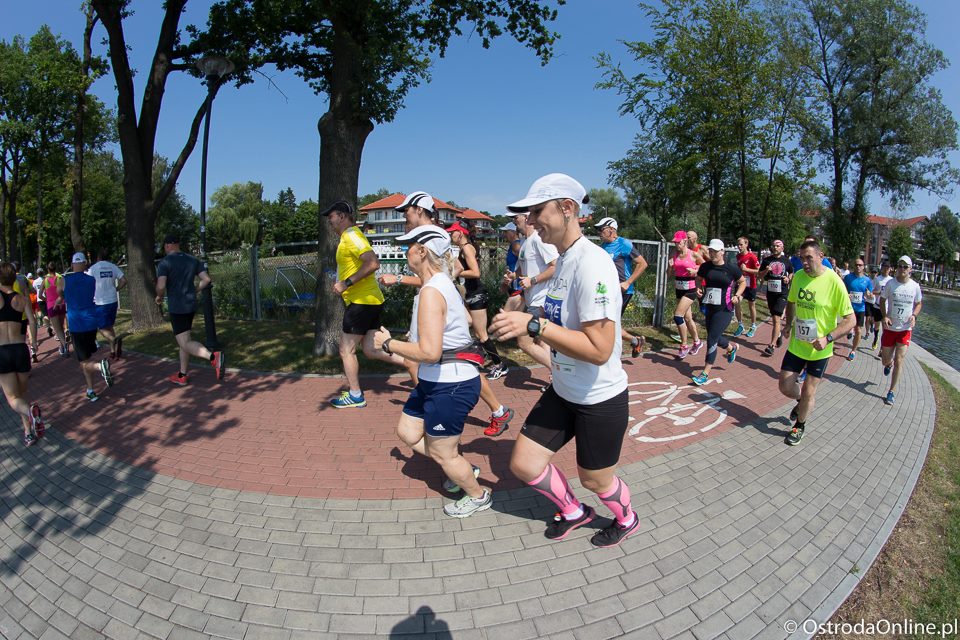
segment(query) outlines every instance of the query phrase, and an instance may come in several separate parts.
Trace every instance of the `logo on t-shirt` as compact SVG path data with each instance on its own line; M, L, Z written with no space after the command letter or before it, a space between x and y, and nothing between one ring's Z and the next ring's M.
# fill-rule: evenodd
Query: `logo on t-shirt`
M800 288L798 295L798 300L810 302L815 304L815 292L811 290Z
M548 295L544 301L543 312L543 317L553 323L562 326L561 315L563 299L553 297Z

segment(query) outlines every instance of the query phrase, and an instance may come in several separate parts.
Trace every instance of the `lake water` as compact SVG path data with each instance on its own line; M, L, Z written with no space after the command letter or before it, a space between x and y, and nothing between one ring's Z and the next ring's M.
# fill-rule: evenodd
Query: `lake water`
M960 298L935 295L930 295L925 292L923 299L923 307L917 321L917 325L913 333L913 340L918 344L955 369L960 370Z

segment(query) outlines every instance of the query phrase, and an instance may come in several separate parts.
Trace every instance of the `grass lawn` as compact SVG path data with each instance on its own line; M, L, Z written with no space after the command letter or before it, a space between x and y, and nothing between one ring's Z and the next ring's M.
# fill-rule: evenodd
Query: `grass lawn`
M833 624L865 622L912 620L915 624L935 623L939 633L940 624L953 623L960 611L960 393L935 372L924 366L934 391L937 415L935 429L928 456L913 494L900 520L880 554L851 595L831 619ZM816 636L820 638L864 638L868 636L848 635ZM940 637L918 635L917 638Z

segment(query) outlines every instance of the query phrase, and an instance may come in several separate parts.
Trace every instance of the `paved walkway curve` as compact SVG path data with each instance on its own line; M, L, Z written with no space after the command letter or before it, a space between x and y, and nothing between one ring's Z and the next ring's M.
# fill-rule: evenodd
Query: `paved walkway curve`
M914 357L908 358L895 408L881 403L886 389L878 361L867 352L829 375L804 441L797 448L783 445L789 405L733 423L717 435L645 457L623 467L643 529L616 549L594 550L587 541L592 531L579 531L562 543L549 543L541 534L553 508L525 487L497 490L494 509L461 521L442 516L439 496L410 499L311 498L209 486L125 463L76 443L55 424L43 446L23 450L12 414L4 410L0 472L0 636L6 638L357 638L367 635L434 639L611 638L784 638L786 621L825 620L838 607L877 555L911 494L931 437L935 408L929 385Z

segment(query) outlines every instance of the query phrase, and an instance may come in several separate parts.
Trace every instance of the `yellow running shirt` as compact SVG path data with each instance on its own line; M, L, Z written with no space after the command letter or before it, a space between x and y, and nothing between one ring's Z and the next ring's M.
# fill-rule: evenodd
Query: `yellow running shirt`
M359 271L363 263L360 255L373 250L367 239L357 226L352 226L344 231L341 235L336 254L336 258L338 269L338 279L342 281ZM347 304L359 304L372 305L383 304L384 298L375 277L375 273L372 273L345 290L342 296Z
M795 273L788 293L788 302L795 303L795 311L788 350L798 357L807 360L820 360L833 356L833 343L829 343L824 350L816 351L811 342L823 336L837 328L837 318L849 315L854 313L845 285L839 276L831 269L826 269L820 276L813 278L802 269Z

